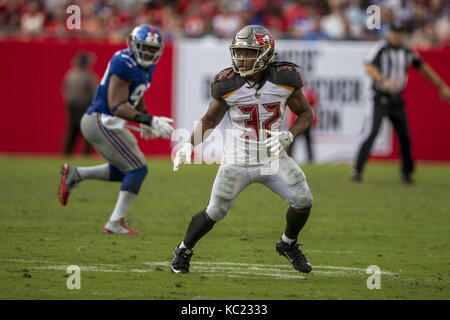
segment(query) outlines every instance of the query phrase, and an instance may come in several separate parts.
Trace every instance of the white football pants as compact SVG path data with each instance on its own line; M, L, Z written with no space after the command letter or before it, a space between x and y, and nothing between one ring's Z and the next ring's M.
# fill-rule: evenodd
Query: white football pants
M206 211L208 215L212 220L217 221L223 219L232 206L234 201L242 190L252 183L261 183L279 195L292 207L298 209L311 207L313 203L313 196L307 183L305 175L296 162L288 156L284 155L279 159L265 165L253 166L243 166L227 164L223 164L220 166L213 185L211 196Z

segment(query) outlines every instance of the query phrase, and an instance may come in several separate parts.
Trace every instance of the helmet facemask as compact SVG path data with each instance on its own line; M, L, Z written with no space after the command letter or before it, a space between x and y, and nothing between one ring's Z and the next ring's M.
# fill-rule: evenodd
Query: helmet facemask
M239 74L243 77L247 77L267 68L268 64L274 60L274 54L270 58L271 47L263 48L250 46L238 45L230 45L230 51L232 59L232 66L234 71ZM239 60L255 60L253 67L249 70L245 70L239 71ZM256 56L251 58L247 57L238 57L238 49L250 49L256 51Z
M159 44L154 42L150 43L145 41L132 40L134 41L129 41L129 45L130 49L134 54L139 65L143 67L148 67L152 65L157 63L163 51L163 44Z

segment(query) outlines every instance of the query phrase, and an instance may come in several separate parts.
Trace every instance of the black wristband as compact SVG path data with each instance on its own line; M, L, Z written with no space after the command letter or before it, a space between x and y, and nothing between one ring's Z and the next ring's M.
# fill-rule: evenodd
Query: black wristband
M148 125L151 126L152 121L153 117L152 115L145 113L141 113L137 115L136 115L134 119L135 122L139 123L143 123Z

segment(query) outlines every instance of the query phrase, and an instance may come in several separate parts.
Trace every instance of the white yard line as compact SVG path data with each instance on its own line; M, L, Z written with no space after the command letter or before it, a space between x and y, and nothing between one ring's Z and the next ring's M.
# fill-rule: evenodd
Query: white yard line
M208 269L200 267L193 266L193 270L197 270L200 272L207 272L201 275L208 276L213 276L218 277L222 276L233 277L265 276L286 279L305 279L305 277L303 276L287 274L273 273L254 271L247 271L244 269L234 268L231 270L221 273L215 272L218 270L222 270L220 268ZM132 269L128 270L112 269L99 268L94 266L80 266L80 270L83 271L123 273L139 273L152 272L156 270L150 269ZM29 269L46 270L66 270L67 265L51 265L49 266L34 266L28 267ZM168 261L165 265L169 266ZM159 267L162 264L158 264ZM286 271L284 270L278 270L281 271Z
M80 270L83 271L103 272L122 273L139 273L152 272L155 270L147 269L132 269L128 270L118 269L109 269L101 268L94 266L80 266ZM68 266L69 265L51 265L47 266L33 266L29 267L30 269L45 270L66 270Z
M306 279L305 275L301 275L298 271L294 270L289 263L283 264L259 264L228 262L215 262L193 261L191 264L191 270L198 274L208 277L227 277L242 278L269 277L281 279ZM148 267L163 267L168 269L164 271L169 272L170 261L156 261L154 262L143 262L144 268L136 268L136 264L121 264L123 265L111 264L79 265L81 270L87 272L131 273L143 273L154 272L157 270ZM363 275L367 275L364 268L334 266L313 265L313 269L312 274L337 277L338 276L345 277ZM60 270L65 272L68 266L74 263L67 263L63 264L53 261L30 259L4 259L0 262L20 263L24 269L48 270ZM388 276L398 276L402 274L399 279L406 281L415 281L431 283L438 283L444 285L448 284L447 280L427 279L416 279L409 277L403 272L398 273L382 270L380 274Z
M245 263L223 262L191 262L191 265L196 266L207 266L214 267L220 269L225 269L233 267L242 267L246 270L252 269L253 270L270 270L284 272L298 272L295 270L293 270L290 264L279 265L279 264L274 265L270 264L253 264ZM329 269L341 271L346 271L356 273L361 273L366 274L366 269L362 268L347 267L331 266L313 265L313 273L315 269ZM145 265L158 266L169 266L171 262L144 262ZM394 273L387 271L381 271L381 274L388 275L395 275ZM280 269L278 268L284 268L287 270Z
M305 276L299 275L298 271L294 270L290 264L259 264L226 262L206 262L196 261L191 263L191 268L206 276L218 277L222 276L231 277L269 277L285 279L305 279ZM323 266L319 265L313 267L312 273L328 276L350 276L366 274L366 269L362 268L331 266ZM112 264L99 264L95 266L80 266L81 271L104 272L129 273L143 273L156 271L153 269L139 269L135 268L127 269L123 269L127 266L120 266ZM69 265L56 265L50 261L15 259L6 259L5 262L18 262L26 264L35 264L31 266L25 266L31 269L48 270L65 270ZM156 262L144 262L144 266L159 267L170 267L170 261L160 261ZM384 275L395 275L394 273L387 271L380 271Z

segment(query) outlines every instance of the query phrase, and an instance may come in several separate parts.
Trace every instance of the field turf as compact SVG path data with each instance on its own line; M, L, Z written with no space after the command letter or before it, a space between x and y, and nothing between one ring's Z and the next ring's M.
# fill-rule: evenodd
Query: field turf
M300 237L301 247L313 266L312 273L305 275L293 270L288 261L275 252L275 244L284 231L286 205L280 197L261 185L252 185L239 196L230 212L195 248L190 275L172 275L168 267L173 249L182 240L191 216L204 208L208 201L217 165L183 165L178 173L173 173L171 161L148 158L149 174L128 216L129 226L145 233L139 236L105 235L102 230L113 209L120 184L89 180L82 182L73 192L66 207L62 207L56 199L60 165L68 160L75 165L90 165L102 163L101 158L31 158L2 156L0 162L0 299L260 299L295 300L310 299L450 299L450 166L419 163L415 177L417 183L409 187L398 182L398 163L369 163L362 183L353 183L348 179L349 165L302 165L315 199L311 216ZM70 264L81 267L81 289L68 290L66 284L69 275L65 270ZM380 289L368 290L366 268L372 265L380 266Z

